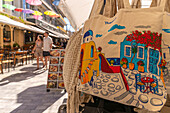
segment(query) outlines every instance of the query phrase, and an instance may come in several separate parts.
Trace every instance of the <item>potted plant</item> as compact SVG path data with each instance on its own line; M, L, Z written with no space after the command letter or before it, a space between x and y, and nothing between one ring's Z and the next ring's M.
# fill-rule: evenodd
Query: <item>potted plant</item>
M13 45L14 49L16 49L20 48L20 45L18 43L14 43Z
M131 45L132 49L131 50L134 55L133 56L130 63L129 64L129 69L132 70L134 69L135 64L133 63L132 62L135 57L135 55L137 52L137 45L136 41L132 41Z
M135 31L131 31L133 32L129 35L127 35L126 40L126 41L130 41L131 43L132 48L131 50L133 54L134 54L132 59L130 63L129 64L129 69L133 70L134 68L134 64L132 62L134 58L136 53L137 53L137 44L143 44L145 45L145 49L149 48L147 47L151 47L155 50L157 49L161 54L161 46L162 34L156 33L158 32L145 31L141 32L137 30Z
M112 60L110 61L111 65L112 67L114 63L114 60Z
M11 49L11 45L4 45L4 49Z
M140 60L140 61L137 62L138 68L139 73L140 72L144 72L144 62Z
M167 63L165 60L161 60L161 64L158 66L163 70L167 67L165 67Z
M161 61L161 65L160 63L159 67L161 70L161 76L160 77L165 87L164 77L163 79L163 72L165 68L166 70L166 67L165 67L167 63L166 61L162 59Z
M128 62L127 58L122 58L120 62L120 65L124 68L126 69L127 67Z

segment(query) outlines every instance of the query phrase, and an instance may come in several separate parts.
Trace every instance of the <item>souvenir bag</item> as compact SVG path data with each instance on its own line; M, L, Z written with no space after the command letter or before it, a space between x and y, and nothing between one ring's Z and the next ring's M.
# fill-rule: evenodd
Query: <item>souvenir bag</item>
M74 33L69 40L65 51L66 51L64 64L63 67L63 75L65 87L67 91L68 95L67 104L67 112L70 113L79 112L79 105L84 102L88 103L91 98L92 100L92 96L87 94L80 95L76 87L77 87L79 76L77 72L79 71L80 59L80 51L81 47L82 33L83 29L80 29L80 30ZM103 8L104 0L95 0L95 2L90 15L89 18L91 18L100 13L108 17L110 17L116 14L115 6L107 3ZM124 8L123 0L117 0L119 4L118 5L118 9ZM113 12L111 13L107 14L109 13L107 12ZM112 4L114 3L116 2L112 2ZM109 7L106 7L107 6Z
M132 9L129 3L129 0L124 0L124 9L120 9L114 17L108 12L111 8L104 8L102 15L97 13L88 20L86 21L83 29L83 33L81 41L80 54L80 62L78 76L77 90L87 94L93 95L108 100L118 102L123 104L147 109L151 111L158 111L162 108L166 101L167 94L163 78L163 68L165 64L164 54L162 50L162 29L165 0L161 0L160 5L156 7L153 7L145 9ZM114 4L113 0L106 0L106 2L101 2L104 4ZM97 12L101 11L101 9L96 9Z
M162 37L162 51L164 59L163 61L162 59L162 64L160 66L161 70L162 68L164 78L166 83L168 79L168 77L170 74L170 1L168 0L166 2L165 8L165 12L163 18L163 26L162 31L163 29L162 35L163 39Z

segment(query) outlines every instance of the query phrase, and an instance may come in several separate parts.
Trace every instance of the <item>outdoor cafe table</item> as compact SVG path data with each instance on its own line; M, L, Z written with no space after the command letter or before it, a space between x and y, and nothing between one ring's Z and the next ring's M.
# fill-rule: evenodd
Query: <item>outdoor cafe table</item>
M153 81L154 83L154 79L149 77L143 77L142 79L141 77L142 84L143 82L146 88L144 91L145 94L145 92L150 93L148 92L154 93L150 90L151 84Z

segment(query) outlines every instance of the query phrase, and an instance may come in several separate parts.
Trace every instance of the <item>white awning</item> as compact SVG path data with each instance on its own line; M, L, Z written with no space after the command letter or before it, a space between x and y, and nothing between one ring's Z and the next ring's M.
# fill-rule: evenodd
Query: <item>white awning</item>
M28 26L32 28L32 31L43 34L44 32L45 34L45 31L36 27L32 26ZM53 37L59 38L60 37L54 34L50 33L48 34Z
M10 26L18 27L20 29L25 29L33 31L32 30L29 26L28 26L22 23L11 19L5 16L1 15L0 16L0 23L7 24L12 25Z
M46 30L52 33L52 34L56 34L55 35L59 37L57 38L69 38L69 37L65 35L55 31L53 31L45 27L41 26L39 26Z
M29 30L37 33L43 33L41 34L45 33L45 31L38 28L30 25L26 25L22 23L11 19L5 16L1 15L0 16L0 23L5 24L7 24L18 28L21 29ZM60 36L50 33L49 35L53 37L59 38L58 37Z
M69 39L70 37L68 35L64 34L65 38Z
M26 25L22 23L11 19L5 16L1 15L0 16L0 23L5 24L7 24L18 28L21 29L29 30L37 33L43 33L41 34L45 33L45 31L36 27L30 25ZM70 38L68 36L57 32L51 30L44 27L43 28L48 30L49 31L53 33L49 33L50 36L58 38Z
M90 14L94 1L95 0L61 0L58 7L60 8L60 9L66 16L70 22L73 28L76 30L87 20Z

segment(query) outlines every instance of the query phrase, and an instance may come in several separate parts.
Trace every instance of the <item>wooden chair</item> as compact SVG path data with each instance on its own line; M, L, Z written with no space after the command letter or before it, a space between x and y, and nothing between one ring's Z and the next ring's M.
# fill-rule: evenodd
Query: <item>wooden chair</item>
M2 64L3 57L3 54L0 54L0 68L2 75L3 73L3 64L2 66L3 62Z
M15 56L18 61L22 61L22 66L24 64L24 60L25 60L27 65L27 51L17 51L16 53L15 51Z
M15 58L11 59L10 59L8 55L5 59L3 54L0 54L0 68L2 75L3 73L3 65L7 65L8 69L8 73L10 71L9 67L10 69L10 63L12 65L13 63L13 67L15 70Z
M27 59L28 61L27 56L27 51L23 51L23 56L22 54L23 62L23 64L25 59L25 61L27 66Z
M33 57L34 57L32 53L28 53L30 54L27 54L27 62L28 60L30 64L31 59L33 62Z

